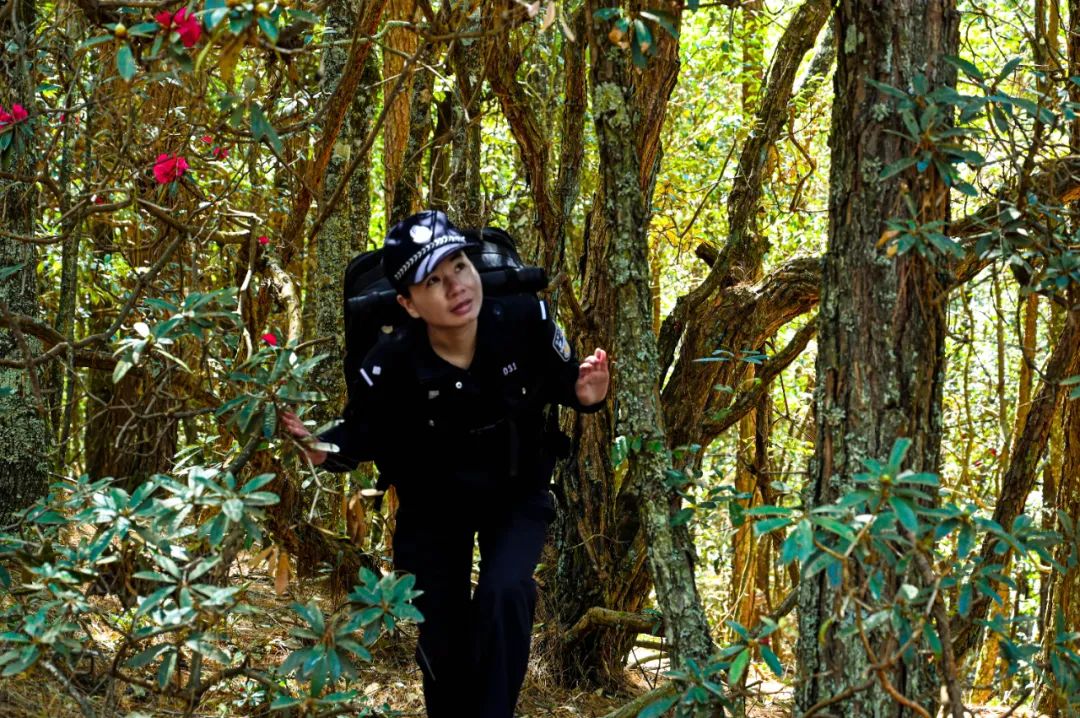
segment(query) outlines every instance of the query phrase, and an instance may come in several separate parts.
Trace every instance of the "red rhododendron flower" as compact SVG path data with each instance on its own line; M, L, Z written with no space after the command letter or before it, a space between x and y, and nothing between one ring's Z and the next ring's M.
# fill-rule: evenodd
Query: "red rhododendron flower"
M259 236L257 240L260 245L266 245L270 242L269 238L265 235L261 235L263 236Z
M6 111L1 105L0 108L0 127L3 127L14 122L13 116Z
M261 338L269 345L277 347L278 343L277 336L272 333L264 333Z
M224 147L214 147L212 151L212 156L216 159L223 159L227 158L228 154L228 149Z
M106 203L106 198L100 195L93 195L93 203L100 205Z
M12 104L12 114L16 123L25 120L28 116L27 111L19 104Z
M189 11L184 7L175 13L173 20L177 32L179 33L181 41L185 48L189 48L196 44L201 34L201 26L197 18Z
M195 45L201 34L201 27L199 22L187 8L182 8L172 15L165 10L154 15L155 19L166 33L173 31L177 32L184 47L189 48Z
M212 143L213 139L211 135L205 135L200 138L203 143L207 143L208 144Z
M185 158L179 156L175 156L163 153L158 156L153 168L155 178L159 184L166 184L178 180L187 170L189 166Z

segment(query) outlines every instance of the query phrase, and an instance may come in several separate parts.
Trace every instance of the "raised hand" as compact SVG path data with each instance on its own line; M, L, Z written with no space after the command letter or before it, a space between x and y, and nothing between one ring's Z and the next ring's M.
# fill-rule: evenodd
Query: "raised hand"
M589 406L603 400L607 396L610 378L607 354L603 349L597 348L592 355L585 357L579 368L579 373L575 388L577 399L584 406Z

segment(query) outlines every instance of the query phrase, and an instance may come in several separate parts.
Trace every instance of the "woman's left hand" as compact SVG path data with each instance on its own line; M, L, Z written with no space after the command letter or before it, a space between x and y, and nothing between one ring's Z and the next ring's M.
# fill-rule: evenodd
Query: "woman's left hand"
M579 367L579 375L575 386L576 396L583 407L595 404L603 400L607 395L610 378L607 355L603 349L597 348L593 354L585 358Z

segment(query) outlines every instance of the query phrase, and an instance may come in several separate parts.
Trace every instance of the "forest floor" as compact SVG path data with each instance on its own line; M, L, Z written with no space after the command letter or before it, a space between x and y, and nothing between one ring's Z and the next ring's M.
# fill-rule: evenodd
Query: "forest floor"
M275 594L272 578L263 572L249 572L241 579L250 582L249 602L263 610L233 624L238 644L249 647L253 665L279 664L295 646L287 631L294 617L288 606L293 602L314 599L327 610L333 606L331 598L314 589L310 583L294 580L285 596ZM538 660L533 661L519 701L517 718L601 718L634 697L656 686L667 667L654 662L634 667L635 655L628 661L627 680L630 695L614 696L596 692L561 688L545 675ZM424 714L420 674L412 656L416 627L404 625L397 635L382 639L374 652L374 662L365 672L366 692L372 705L389 704L405 718L422 718ZM79 706L51 676L37 668L17 677L0 679L0 718L86 718ZM777 681L764 665L751 667L749 677L758 698L747 707L750 718L785 718L790 715L793 701L790 686ZM181 705L129 688L120 700L119 711L107 718L177 718L185 714ZM234 686L209 694L192 718L217 718L250 714L251 710L235 703L239 692ZM972 718L1034 718L1037 714L1023 707L1010 713L1009 707L968 706ZM97 718L104 718L98 697L90 696L87 701ZM102 628L102 639L107 642L108 629ZM99 598L107 608L112 598Z

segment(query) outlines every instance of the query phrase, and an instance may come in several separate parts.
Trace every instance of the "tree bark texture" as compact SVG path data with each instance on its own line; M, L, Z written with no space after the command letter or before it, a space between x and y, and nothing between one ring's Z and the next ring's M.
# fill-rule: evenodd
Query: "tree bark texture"
M866 81L873 80L909 91L914 75L924 74L931 88L955 85L955 72L941 57L957 54L959 17L952 0L899 0L887 3L841 0L836 13L838 52L831 137L830 222L819 315L816 404L817 438L805 500L808 508L833 502L852 486L865 458L885 458L899 437L912 439L906 462L915 471L936 472L940 459L947 277L915 252L890 259L878 241L888 219L908 216L900 193L911 193L921 223L948 219L948 190L933 171L878 180L881 167L908 154L913 148L895 132L902 129L898 112L873 111L876 105L893 103ZM921 705L931 705L935 698L921 655L909 663L896 659L876 673L858 635L845 639L836 634L852 619L852 606L839 605L840 592L821 575L800 583L797 712L805 712L823 700L835 700L827 712L876 718L907 715L908 711L887 693L885 681L901 694ZM896 651L895 640L872 634L869 639L880 661Z
M556 474L556 483L565 505L553 529L559 557L548 600L561 631L571 629L590 608L599 607L629 613L640 612L648 598L651 582L646 566L646 541L638 511L643 496L626 475L627 464L613 468L610 450L617 432L611 403L607 409L584 419L576 418L569 428L575 448L574 458ZM608 186L602 183L594 196L585 231L584 252L578 263L583 275L580 298L581 310L571 330L586 352L596 347L608 347L619 362L615 343L619 299L612 281L612 233L607 205ZM627 135L632 159L608 152L601 159L600 176L614 176L606 163L633 159L641 201L648 206L666 101L677 77L677 41L660 32L654 39L657 44L647 72L652 92L639 91L646 77L640 75L631 88L631 98L623 110L635 119L635 132ZM625 689L624 662L634 642L633 632L596 629L578 638L558 652L560 678L566 683ZM561 164L556 196L548 200L553 211L569 212L578 182L578 169ZM577 122L572 113L584 99L584 78L576 73L566 75L567 94L577 99L564 105L563 127ZM565 137L560 152L561 163L580 156L581 148L567 138L582 136L579 132ZM592 28L592 7L586 7L578 43L584 45ZM607 31L591 42L593 63L601 62L598 49L607 38ZM626 173L619 175L620 192L631 193L635 184ZM673 3L662 3L678 27L682 7ZM605 107L627 101L609 90L599 93L613 95ZM573 67L584 68L582 53L572 53ZM648 220L642 207L638 232L645 233ZM596 112L597 92L594 78L592 101Z
M341 78L320 115L322 132L316 144L314 156L305 169L305 174L311 187L320 192L325 200L330 194L322 191L326 168L332 156L342 127L360 83L373 43L366 40L374 31L383 15L386 0L365 0L359 3L358 19L353 26L353 36L348 58L342 71ZM288 268L292 257L302 248L305 223L313 198L306 185L301 185L295 194L296 198L282 234L282 266Z
M382 53L383 77L392 83L403 70L409 73L402 91L390 100L386 110L383 132L383 153L385 200L385 207L387 211L394 206L394 192L400 177L409 132L410 104L413 70L405 70L405 57L415 54L419 44L419 35L410 28L395 27L388 30L386 34L387 51ZM416 14L416 0L387 0L386 21L414 21Z
M315 252L315 261L308 279L306 303L314 317L313 336L331 340L318 346L316 352L329 354L313 371L312 384L325 394L328 400L316 407L316 420L323 422L339 415L344 405L346 389L342 366L344 350L342 293L345 267L354 255L366 248L368 240L370 158L366 158L352 176L344 201L339 203L325 222ZM369 131L375 106L374 95L379 74L373 56L369 56L361 79L327 166L323 183L325 192L332 193L341 181L344 169L353 153L359 151ZM347 49L329 44L323 54L323 91L328 94L341 80L348 57ZM347 0L334 0L327 6L326 25L342 35L356 20Z
M50 445L46 411L41 390L42 376L38 369L0 368L0 526L9 523L13 512L28 506L47 492L48 483L46 450ZM33 52L31 34L35 21L34 0L12 0L0 20L0 35L9 45L0 56L0 96L21 104L34 115L35 82L32 73ZM0 235L0 268L21 267L0 281L0 315L22 315L35 318L38 313L38 290L36 280L36 254L32 245ZM13 180L0 180L0 229L21 236L33 236L38 211L35 184ZM8 149L0 158L0 169L18 176L35 175L34 151L23 138L15 138ZM23 360L36 350L37 342L23 334L17 326L0 329L0 359ZM7 132L19 131L9 126Z
M665 471L670 468L660 407L658 358L652 320L647 233L647 207L634 140L638 118L631 94L629 53L608 42L605 32L607 21L595 20L592 39L592 106L601 161L601 178L605 204L602 208L611 236L607 266L616 307L613 354L620 358L615 386L616 434L626 437L631 447L623 490L640 493L639 514L646 538L646 555L664 625L665 636L671 641L673 666L680 668L690 659L703 666L713 649L708 623L694 581L694 549L686 525L671 526L673 494L666 484Z

